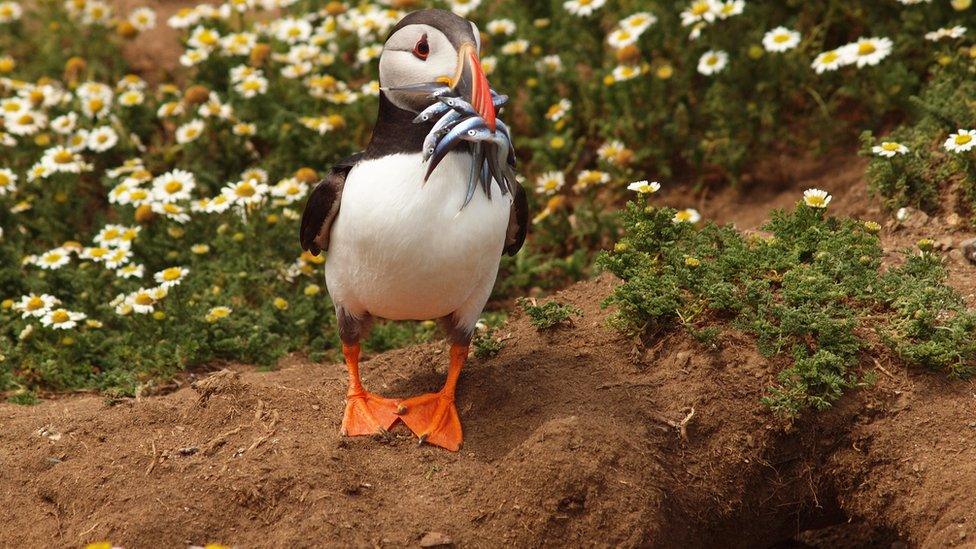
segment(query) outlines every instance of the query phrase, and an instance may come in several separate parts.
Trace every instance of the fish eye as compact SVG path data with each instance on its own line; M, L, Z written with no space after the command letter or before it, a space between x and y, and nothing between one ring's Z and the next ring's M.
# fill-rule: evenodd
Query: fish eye
M415 46L412 52L414 56L420 59L425 61L427 59L430 52L430 47L428 41L427 35L425 33L418 41Z

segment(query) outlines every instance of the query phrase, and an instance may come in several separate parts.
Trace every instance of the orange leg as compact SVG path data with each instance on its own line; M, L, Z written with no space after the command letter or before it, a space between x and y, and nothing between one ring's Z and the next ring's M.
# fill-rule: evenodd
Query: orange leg
M349 375L349 387L347 393L346 405L341 430L342 434L348 436L371 435L384 432L392 427L395 422L399 419L396 413L397 405L393 400L376 396L366 391L361 382L358 363L360 352L360 344L351 345L343 344L343 350Z
M463 438L461 425L454 401L457 382L468 353L469 346L452 345L450 356L451 361L446 383L439 392L427 394L405 400L400 403L398 413L404 422L420 439L421 444L425 442L457 452L462 444Z

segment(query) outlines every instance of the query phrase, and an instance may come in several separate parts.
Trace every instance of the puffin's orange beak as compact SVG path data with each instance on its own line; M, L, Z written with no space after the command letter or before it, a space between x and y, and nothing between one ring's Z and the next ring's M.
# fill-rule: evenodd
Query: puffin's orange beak
M454 86L461 95L472 105L493 132L496 128L496 112L493 104L489 82L484 73L476 46L470 42L462 45L458 55L458 69L454 81Z

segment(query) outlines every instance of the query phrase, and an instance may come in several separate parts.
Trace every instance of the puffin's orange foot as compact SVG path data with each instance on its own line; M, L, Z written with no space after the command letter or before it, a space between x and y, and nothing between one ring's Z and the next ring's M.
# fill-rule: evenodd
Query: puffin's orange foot
M460 449L463 441L462 428L452 395L441 392L427 394L402 401L399 405L399 417L420 439L421 444L425 442L434 445L456 452Z
M348 396L341 430L342 434L348 436L359 436L372 435L389 430L398 419L397 412L397 403L393 400L380 397L367 392Z

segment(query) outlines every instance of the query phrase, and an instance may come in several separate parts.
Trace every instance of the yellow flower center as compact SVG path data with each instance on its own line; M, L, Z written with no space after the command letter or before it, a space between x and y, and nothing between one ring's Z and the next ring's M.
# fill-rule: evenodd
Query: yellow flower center
M858 54L862 56L871 54L876 52L877 50L876 46L870 42L864 42L859 45L858 50Z
M53 158L56 163L61 164L66 164L72 162L74 159L74 154L67 150L60 150L55 154Z
M883 150L888 151L896 151L898 150L900 146L898 143L890 142L884 142L881 146Z
M6 174L0 173L0 187L5 187L10 184L10 179Z
M96 113L102 110L104 106L104 102L98 98L94 98L89 100L88 104L89 110Z
M21 104L15 101L10 101L5 103L3 107L6 112L16 112L21 110Z
M98 247L96 248L91 248L89 251L89 255L94 258L100 258L105 256L108 252L107 248Z
M151 296L145 293L140 293L135 296L134 301L137 305L144 306L152 305L154 300Z
M824 54L822 58L822 63L826 64L827 63L831 63L835 61L839 58L839 53L835 51L831 51Z
M783 43L787 42L790 38L791 37L787 34L778 34L774 36L774 42L779 43Z
M183 188L183 184L178 181L169 181L164 187L165 191L170 194L172 194L181 191Z
M162 273L163 280L168 282L178 280L182 275L182 269L175 267L165 269Z
M24 113L18 120L19 125L29 125L33 124L35 120L34 116L29 113Z
M60 309L53 312L51 318L54 324L61 324L66 322L70 320L70 315L64 309Z
M43 308L45 304L44 300L37 296L33 296L26 304L25 309L28 311L34 311Z
M691 9L691 13L696 16L701 16L709 12L710 8L709 4L706 2L698 2L693 5Z
M246 198L254 196L256 194L256 190L253 185L248 182L242 182L235 190L235 195Z
M960 134L955 137L955 141L956 145L965 145L969 143L973 140L973 136L969 134Z

